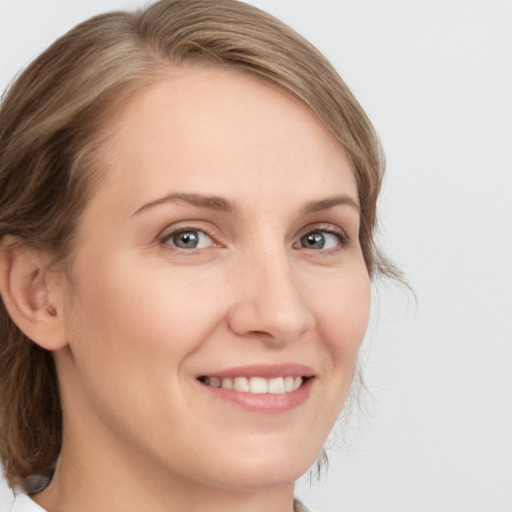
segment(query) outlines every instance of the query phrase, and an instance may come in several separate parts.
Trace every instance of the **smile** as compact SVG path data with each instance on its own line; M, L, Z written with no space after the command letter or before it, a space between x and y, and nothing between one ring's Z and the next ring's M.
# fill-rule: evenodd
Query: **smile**
M203 390L216 399L214 403L218 404L217 400L239 407L252 413L262 414L266 413L273 414L285 413L298 407L307 401L318 374L310 366L293 363L285 363L283 364L258 364L246 366L241 366L205 372L196 376L197 381Z
M235 378L214 376L210 377L204 376L199 378L199 381L208 386L215 388L221 388L227 390L233 390L238 392L256 394L281 394L293 392L300 388L306 379L302 377L285 376L287 377L280 376L271 378L257 377L244 377L240 376Z

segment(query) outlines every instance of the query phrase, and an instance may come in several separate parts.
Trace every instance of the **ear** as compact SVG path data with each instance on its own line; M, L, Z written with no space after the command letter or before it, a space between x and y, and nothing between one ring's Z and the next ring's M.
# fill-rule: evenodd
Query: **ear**
M48 255L31 249L18 238L8 235L2 239L0 246L0 293L4 304L12 320L25 335L43 348L49 350L57 350L67 345L62 315L62 277L56 272L47 269Z

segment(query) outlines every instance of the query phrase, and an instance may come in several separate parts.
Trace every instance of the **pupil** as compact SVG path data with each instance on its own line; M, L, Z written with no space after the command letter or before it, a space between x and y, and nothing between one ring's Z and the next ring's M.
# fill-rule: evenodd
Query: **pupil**
M303 243L307 246L313 248L320 249L324 247L325 241L324 236L320 233L310 233L303 238Z
M179 247L189 248L192 247L196 247L198 242L198 238L197 233L193 232L185 232L187 233L182 233L177 237L176 244Z

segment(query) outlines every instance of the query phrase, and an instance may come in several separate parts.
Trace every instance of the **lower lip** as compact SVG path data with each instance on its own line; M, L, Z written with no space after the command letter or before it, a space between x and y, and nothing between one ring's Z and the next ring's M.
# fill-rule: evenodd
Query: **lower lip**
M303 404L308 399L314 379L309 377L296 391L275 394L269 393L259 394L255 394L247 392L241 392L221 388L217 388L200 383L203 388L211 393L219 399L236 405L253 412L260 413L272 413L276 414L286 412L296 408Z

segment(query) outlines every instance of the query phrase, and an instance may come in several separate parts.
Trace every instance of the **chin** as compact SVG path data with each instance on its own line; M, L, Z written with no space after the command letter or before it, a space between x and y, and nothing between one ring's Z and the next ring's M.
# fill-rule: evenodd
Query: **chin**
M218 483L226 489L244 491L275 488L293 484L314 465L319 455L320 450L309 453L305 451L303 446L298 446L291 452L284 450L261 450L257 455L245 457L241 466L239 456L230 467L224 462L222 468L222 482Z

